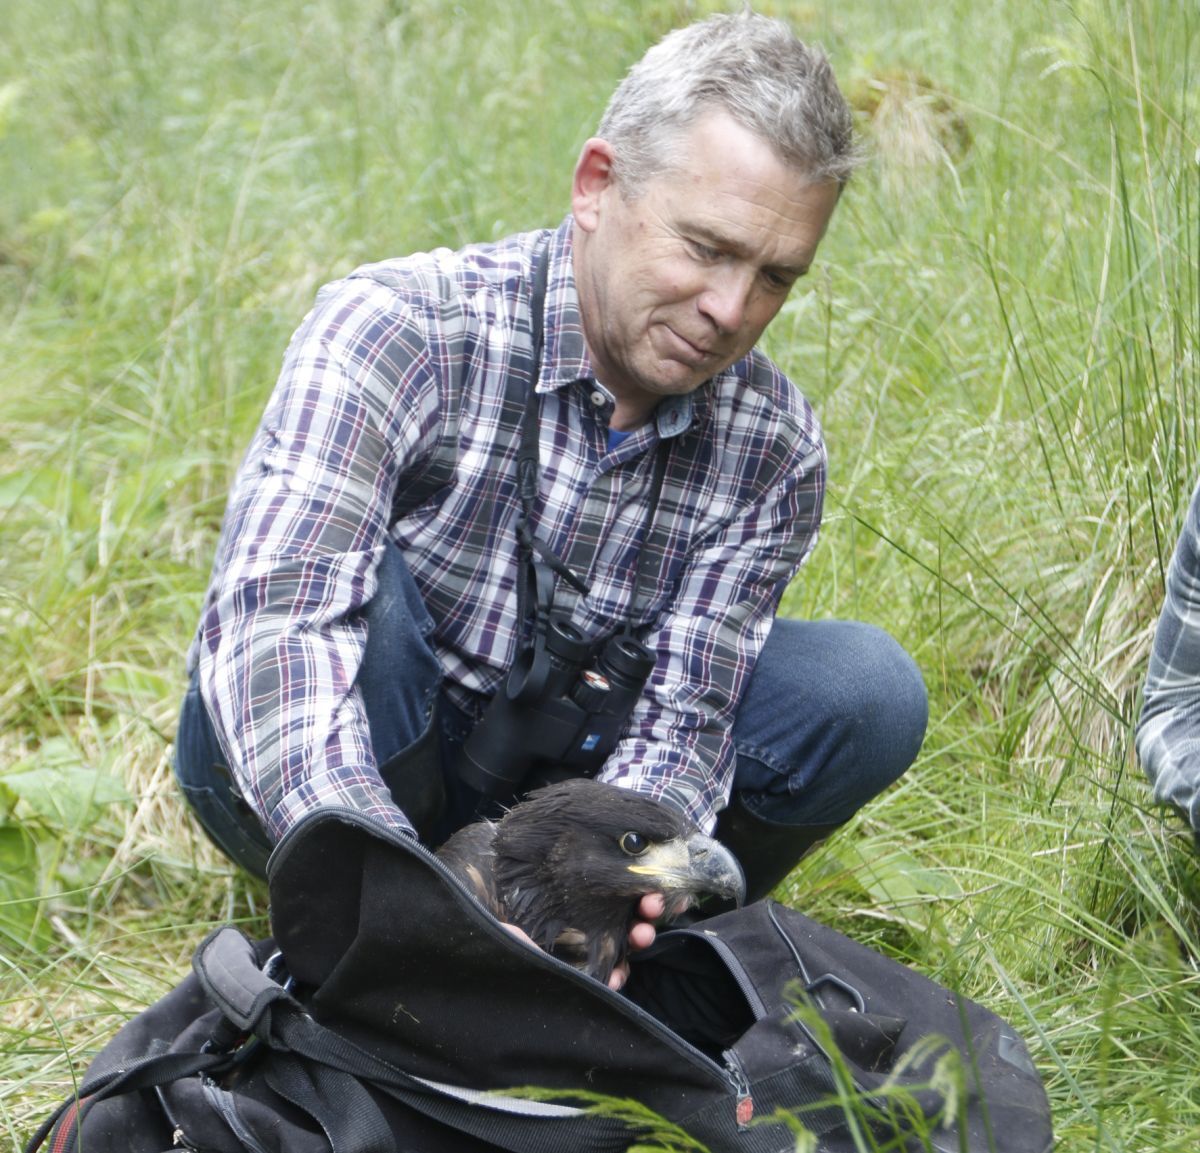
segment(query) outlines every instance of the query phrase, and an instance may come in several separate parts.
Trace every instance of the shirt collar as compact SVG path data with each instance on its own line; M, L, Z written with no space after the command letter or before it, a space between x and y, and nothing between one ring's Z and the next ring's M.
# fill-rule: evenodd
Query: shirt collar
M538 385L539 391L552 391L579 380L595 380L594 373L588 354L573 271L573 219L570 215L548 238L547 257L549 262L545 303L544 346L543 359Z

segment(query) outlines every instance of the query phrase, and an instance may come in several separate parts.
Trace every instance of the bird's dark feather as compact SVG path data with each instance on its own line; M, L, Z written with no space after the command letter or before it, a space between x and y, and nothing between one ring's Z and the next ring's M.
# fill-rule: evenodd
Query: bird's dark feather
M628 931L642 895L662 891L672 916L706 891L741 898L741 871L726 850L702 834L680 811L631 791L581 778L539 789L495 822L480 822L457 832L439 851L439 856L499 919L519 926L540 946L604 981L625 956ZM628 841L627 834L636 834L640 842Z

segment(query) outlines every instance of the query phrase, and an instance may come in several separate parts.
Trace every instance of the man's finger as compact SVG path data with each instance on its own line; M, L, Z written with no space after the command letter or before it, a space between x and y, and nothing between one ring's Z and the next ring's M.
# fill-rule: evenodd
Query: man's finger
M648 922L637 922L631 927L628 937L630 947L637 949L647 948L654 943L656 935L656 928Z
M501 922L502 926L516 938L536 949L540 948L532 938L522 929L513 923Z

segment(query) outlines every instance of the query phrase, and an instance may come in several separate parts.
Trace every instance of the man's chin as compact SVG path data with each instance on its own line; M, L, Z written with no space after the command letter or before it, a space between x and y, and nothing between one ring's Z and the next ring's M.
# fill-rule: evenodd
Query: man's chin
M721 370L721 365L714 361L712 365L701 368L685 364L673 359L665 359L660 361L653 376L647 376L642 383L642 391L660 396L683 395L693 392Z
M668 397L686 395L694 392L720 371L723 366L718 365L711 371L697 371L670 359L660 359L649 365L634 378L629 389L614 388L610 381L604 381L619 401L651 410L660 401Z

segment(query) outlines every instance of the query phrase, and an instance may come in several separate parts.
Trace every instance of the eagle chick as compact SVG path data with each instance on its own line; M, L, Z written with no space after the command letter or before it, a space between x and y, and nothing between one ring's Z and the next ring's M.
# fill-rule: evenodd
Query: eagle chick
M642 895L660 891L666 899L665 921L675 918L706 893L742 902L745 881L736 859L722 844L705 835L680 811L629 790L582 777L537 789L497 821L481 821L458 830L436 853L498 919L518 926L542 948L604 982L626 955L628 933Z

